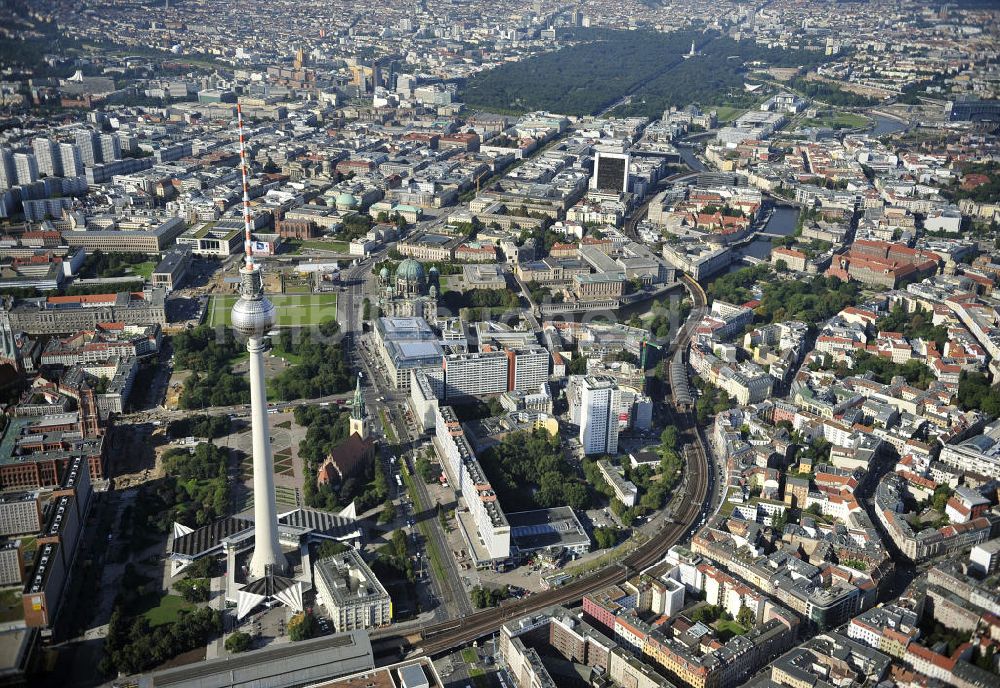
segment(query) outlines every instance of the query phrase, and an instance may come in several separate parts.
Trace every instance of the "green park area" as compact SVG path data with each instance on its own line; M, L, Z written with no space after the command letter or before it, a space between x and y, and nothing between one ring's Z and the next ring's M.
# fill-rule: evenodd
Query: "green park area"
M181 595L165 594L159 600L158 604L144 611L142 615L149 623L151 627L155 627L178 621L181 612L195 609L195 605L187 601Z
M337 294L276 294L268 296L276 308L277 316L277 327L296 327L317 325L326 320L337 319ZM232 308L239 296L233 295L214 295L211 299L208 309L208 325L213 326L224 325L229 327Z
M815 52L766 48L748 40L736 41L713 31L679 31L668 34L651 31L622 31L600 28L573 28L564 38L573 45L478 73L468 79L460 96L470 108L509 113L543 110L571 115L595 114L629 96L629 100L613 110L615 115L660 117L664 109L697 103L706 109L716 107L721 121L726 121L760 102L763 94L746 92L745 83L753 78L748 72L752 65L808 68L831 58ZM687 56L693 40L699 55ZM561 88L550 88L556 82Z
M300 253L306 249L332 252L340 254L347 254L349 251L349 243L344 241L322 240L306 240L292 239L285 243L291 248L293 253Z
M719 105L709 108L716 110L718 123L729 122L734 120L745 112L748 108L742 107L726 105Z

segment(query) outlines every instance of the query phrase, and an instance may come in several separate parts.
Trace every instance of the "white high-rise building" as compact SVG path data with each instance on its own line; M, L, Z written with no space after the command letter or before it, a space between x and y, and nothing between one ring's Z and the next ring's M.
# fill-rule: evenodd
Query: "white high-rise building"
M88 167L92 167L96 164L102 162L101 153L101 144L99 136L97 133L88 129L75 131L75 140L77 146L78 146L83 164Z
M117 134L104 134L100 136L100 145L102 162L107 163L121 159L121 146L119 138Z
M445 398L450 399L458 397L472 396L476 397L489 394L498 394L507 391L508 373L508 358L505 352L494 351L490 352L453 354L445 356L443 364L445 375Z
M549 379L549 370L550 354L544 347L531 347L514 349L509 354L510 359L509 363L510 367L509 375L511 383L508 387L508 391L517 390L535 392Z
M19 185L29 184L38 180L38 167L34 155L26 153L15 153L13 157L16 178Z
M75 144L63 143L59 145L59 152L63 175L69 177L82 175L85 171L84 166L79 147Z
M620 393L614 378L607 376L586 376L579 380L577 385L578 405L579 439L585 454L616 454L618 446L618 398Z
M58 145L50 139L40 137L33 140L33 148L38 168L40 174L44 174L50 177L59 177L63 176L62 164Z
M7 148L0 148L0 191L5 191L11 188L17 184L16 171L12 151Z

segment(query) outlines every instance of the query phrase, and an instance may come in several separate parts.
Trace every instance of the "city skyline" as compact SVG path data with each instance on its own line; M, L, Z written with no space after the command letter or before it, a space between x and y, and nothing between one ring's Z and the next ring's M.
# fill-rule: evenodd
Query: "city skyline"
M1000 683L1000 258L1000 10L986 2L617 0L407 1L384 7L282 0L129 2L118 0L6 0L0 4L0 604L0 685L53 686L475 687L738 688L989 687Z

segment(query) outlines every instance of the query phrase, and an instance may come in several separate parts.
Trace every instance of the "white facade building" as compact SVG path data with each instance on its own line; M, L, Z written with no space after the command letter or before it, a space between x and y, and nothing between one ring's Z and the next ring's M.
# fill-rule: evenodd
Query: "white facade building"
M384 626L391 622L392 604L388 592L361 557L357 550L351 549L340 554L318 561L315 566L314 579L319 599L330 616L336 632L340 632Z
M615 379L605 376L586 376L577 380L579 439L585 454L617 454L619 425L617 415L619 391Z

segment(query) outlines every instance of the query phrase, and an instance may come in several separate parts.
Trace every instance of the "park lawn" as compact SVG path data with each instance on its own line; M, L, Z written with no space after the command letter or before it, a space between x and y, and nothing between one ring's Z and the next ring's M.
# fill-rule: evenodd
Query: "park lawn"
M734 620L723 620L721 619L712 624L718 631L725 631L727 630L731 632L735 635L744 635L748 630Z
M267 296L277 309L277 327L299 327L315 325L329 319L337 319L337 293L327 294L276 294ZM235 295L213 295L209 305L208 324L212 326L230 326L231 311L234 304L239 297Z
M341 253L349 253L349 246L348 242L338 241L308 240L302 240L298 250L304 249L323 250Z
M741 115L746 111L747 108L723 105L721 106L706 106L707 110L715 109L717 113L717 119L719 123L732 121Z
M296 364L300 364L302 359L301 355L288 352L281 350L273 349L271 353L280 358L293 365Z
M145 611L143 615L149 622L150 626L154 627L163 625L177 621L180 616L180 612L192 610L196 607L191 603L187 602L184 598L178 595L166 594L161 597L157 605Z
M153 270L156 268L156 263L152 261L146 261L130 266L132 274L140 276L146 281L150 281Z

